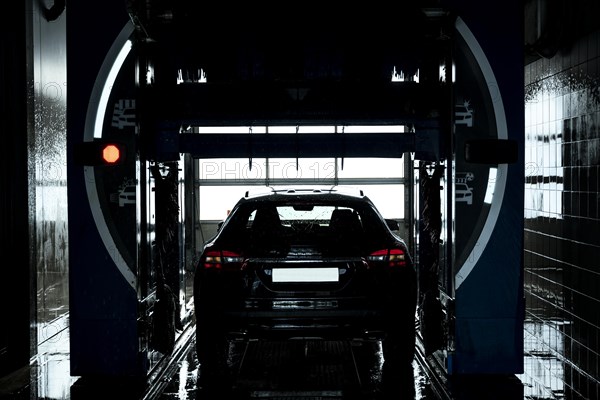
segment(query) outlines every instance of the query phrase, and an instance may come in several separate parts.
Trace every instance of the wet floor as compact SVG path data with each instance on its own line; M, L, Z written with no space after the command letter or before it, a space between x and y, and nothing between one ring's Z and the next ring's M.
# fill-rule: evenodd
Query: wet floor
M212 400L216 399L315 400L377 400L381 399L410 400L466 400L477 399L524 400L522 384L517 380L481 378L452 382L434 373L435 366L426 364L418 353L412 365L390 371L383 371L380 344L376 341L340 341L296 340L289 342L231 342L229 364L234 377L229 389L218 393L208 392L199 386L199 364L195 353L193 326L181 334L178 349L172 356L163 359L144 382L128 379L104 379L70 377L68 328L49 338L39 348L39 354L30 366L0 380L0 400L51 400L88 400L92 399L129 400Z
M177 358L170 360L160 373L157 372L151 385L130 379L116 380L70 377L68 328L47 341L40 349L40 355L26 368L0 380L0 400L38 399L55 400L80 399L148 399L165 400L218 399L371 399L382 398L381 381L381 356L378 342L298 340L290 342L231 342L230 366L235 373L235 379L230 391L218 394L205 392L198 384L199 376L199 364L196 356L193 335L188 335L188 340ZM415 363L394 377L394 399L436 399L428 392L428 383L422 369Z
M193 348L188 352L185 358L178 362L177 374L173 375L169 383L162 391L158 399L162 400L185 399L278 399L377 399L390 398L401 399L434 399L432 393L428 393L427 380L423 371L416 362L400 371L395 371L388 385L384 388L380 343L373 341L340 341L294 340L290 341L240 342L231 344L230 353L230 367L233 371L233 382L227 394L206 392L198 383L199 366Z
M211 399L318 400L378 400L382 399L409 400L524 400L523 384L515 377L474 377L452 380L444 377L433 359L426 360L419 348L413 364L387 371L383 366L380 343L376 341L338 341L296 340L285 342L244 342L231 344L230 365L235 377L229 391L216 393L206 392L199 385L199 367L193 347L177 364L176 371L160 391L158 400Z

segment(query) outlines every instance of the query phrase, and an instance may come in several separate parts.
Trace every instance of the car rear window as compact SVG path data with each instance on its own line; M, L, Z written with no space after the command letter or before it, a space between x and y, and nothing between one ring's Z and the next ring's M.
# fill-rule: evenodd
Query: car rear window
M323 206L299 206L283 205L274 207L282 225L291 227L295 223L311 223L323 226L328 226L333 212L337 207L327 205ZM253 210L248 219L248 226L252 225L257 214L257 210ZM349 208L345 208L352 212L354 211Z
M344 247L349 248L348 244L355 244L357 251L365 246L369 247L374 243L379 243L383 240L387 240L387 228L384 221L372 206L368 202L340 203L325 202L321 203L304 203L290 204L265 201L242 204L238 208L233 210L230 220L223 228L222 239L228 242L233 243L242 250L254 247L271 248L302 245L317 246L324 249L333 246L337 243L345 243Z

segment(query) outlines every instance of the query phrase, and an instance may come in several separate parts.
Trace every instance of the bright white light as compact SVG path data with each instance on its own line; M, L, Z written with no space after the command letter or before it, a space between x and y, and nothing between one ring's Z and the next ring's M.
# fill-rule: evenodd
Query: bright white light
M153 81L154 73L154 68L153 66L149 66L147 71L146 72L146 84L148 85L152 85Z
M353 125L351 126L342 126L338 127L338 132L349 133L401 133L406 132L406 125Z
M104 118L109 98L119 72L132 47L132 43L131 40L127 40L117 56L113 65L112 66L102 89L96 116L94 127L94 138L102 138L102 130L104 123Z
M207 81L206 74L204 70L202 69L198 69L196 77L197 75L197 80L192 79L188 81L190 81L196 83L206 83ZM183 75L183 71L182 69L178 69L176 82L177 84L181 84L185 82L187 80L184 80Z
M491 204L494 193L496 183L497 169L495 168L490 168L486 193L485 195L484 202L488 204Z
M407 77L406 77L403 71L397 72L395 65L392 72L391 82L397 82L412 81L418 83L419 83L419 71L418 68L416 74L412 76L412 80Z
M200 69L199 74L200 77L198 81L200 83L206 83L207 81L206 74L203 69Z
M440 64L439 67L439 79L441 82L445 82L446 80L445 68L445 64ZM453 83L457 82L456 81L456 70L454 62L452 64L451 78Z

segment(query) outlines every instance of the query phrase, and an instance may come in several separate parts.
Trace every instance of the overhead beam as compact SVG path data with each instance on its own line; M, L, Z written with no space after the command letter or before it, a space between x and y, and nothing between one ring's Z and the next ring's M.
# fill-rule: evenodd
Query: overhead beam
M151 86L140 91L139 98L147 111L144 117L151 121L178 121L181 125L208 126L304 125L367 125L380 124L419 125L429 124L429 120L439 118L446 96L439 83L394 82L389 81L338 82L252 82L225 84L196 83L192 84Z
M418 132L396 133L320 133L276 134L242 134L180 133L174 130L165 130L159 131L152 142L145 142L146 154L149 160L159 162L177 160L182 153L190 154L194 158L331 158L335 157L342 158L372 157L377 158L399 158L408 152L414 152L417 159L430 160L441 160L444 156L439 128L429 128Z

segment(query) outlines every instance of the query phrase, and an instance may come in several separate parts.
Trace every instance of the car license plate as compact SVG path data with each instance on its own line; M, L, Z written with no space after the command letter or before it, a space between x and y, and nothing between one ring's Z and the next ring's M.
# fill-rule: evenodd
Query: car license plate
M272 273L272 281L275 282L338 282L339 280L338 268L273 268Z

